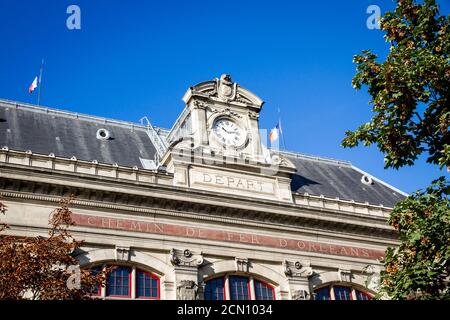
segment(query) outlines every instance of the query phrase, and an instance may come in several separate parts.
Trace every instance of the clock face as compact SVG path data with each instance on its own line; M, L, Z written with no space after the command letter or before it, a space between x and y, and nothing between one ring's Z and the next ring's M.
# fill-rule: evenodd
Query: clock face
M246 142L246 136L245 131L240 128L235 122L229 119L225 118L221 118L216 120L213 126L213 130L218 138L220 142L228 146L232 146L236 147L240 146Z

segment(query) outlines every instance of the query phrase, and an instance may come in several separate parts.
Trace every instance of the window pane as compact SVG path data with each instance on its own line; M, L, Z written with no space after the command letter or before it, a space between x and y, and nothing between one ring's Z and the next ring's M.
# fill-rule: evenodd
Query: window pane
M248 278L244 277L233 276L229 277L230 287L230 299L233 300L250 300L249 295L250 297L249 290L249 282Z
M254 281L255 291L255 299L258 300L274 300L274 291L272 287L267 284L260 281Z
M351 289L347 287L344 287L336 286L334 287L333 287L335 298L335 300L352 300L351 295Z
M216 278L206 282L205 291L205 295L204 293L205 300L224 300L224 294L225 290L224 285L224 278Z
M131 273L131 269L126 267L117 267L112 271L108 274L107 289L107 296L119 296L130 297L130 282L129 284Z
M371 300L372 298L369 294L356 290L355 289L357 300Z
M137 270L136 296L137 298L158 299L158 297L159 287L158 289L159 281L155 277L149 273L141 271Z
M323 287L325 288L321 288L315 291L315 300L331 300L330 292L330 288L328 287Z

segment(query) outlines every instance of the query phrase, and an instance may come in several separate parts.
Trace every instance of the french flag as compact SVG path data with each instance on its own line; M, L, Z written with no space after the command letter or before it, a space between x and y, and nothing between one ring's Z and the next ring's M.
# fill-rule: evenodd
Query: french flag
M38 86L38 77L37 75L29 87L29 93L31 94Z
M280 123L278 122L276 126L270 131L269 135L269 139L271 143L272 143L278 139L281 130L280 129Z

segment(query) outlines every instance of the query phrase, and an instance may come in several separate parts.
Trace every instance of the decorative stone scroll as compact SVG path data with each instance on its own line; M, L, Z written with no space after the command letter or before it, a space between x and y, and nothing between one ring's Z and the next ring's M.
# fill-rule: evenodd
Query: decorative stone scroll
M204 260L202 254L193 254L189 249L181 250L175 249L171 249L170 254L170 259L171 263L175 266L194 267L198 267L202 265Z
M283 263L284 268L284 272L287 276L292 277L307 277L312 275L312 268L310 267L310 263L305 261L302 262L300 261L293 262L286 260Z

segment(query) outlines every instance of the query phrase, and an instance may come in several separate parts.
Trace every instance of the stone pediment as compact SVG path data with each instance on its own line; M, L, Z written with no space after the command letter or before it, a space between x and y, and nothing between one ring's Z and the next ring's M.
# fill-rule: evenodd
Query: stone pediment
M206 98L229 103L248 105L258 108L261 108L264 103L258 96L236 83L233 83L231 77L225 74L220 77L221 78L200 83L194 86L190 87L183 97L183 101L187 104L193 96L202 96Z

